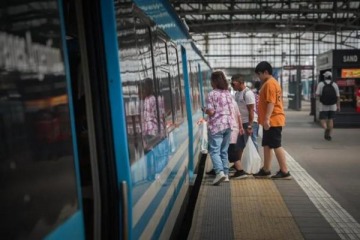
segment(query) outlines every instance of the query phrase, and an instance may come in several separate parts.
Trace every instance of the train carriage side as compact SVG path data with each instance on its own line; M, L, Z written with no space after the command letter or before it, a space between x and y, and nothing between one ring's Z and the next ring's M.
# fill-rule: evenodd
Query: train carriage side
M155 239L168 238L172 232L188 194L190 178L194 176L194 170L197 164L199 134L196 122L202 117L200 93L200 84L201 78L200 65L208 71L209 67L194 49L193 45L160 27L176 23L172 17L167 17L168 24L164 23L164 18L159 25L159 19L153 18L154 12L147 16L135 6L123 4L115 7L117 22L117 30L120 58L121 79L124 98L129 149L130 153L132 192L132 239L150 238Z
M15 18L7 18L8 25L0 33L0 47L7 53L0 62L0 136L2 144L0 151L0 169L5 185L1 187L1 211L6 219L1 227L1 235L16 239L46 238L51 239L98 239L102 238L139 239L169 239L186 203L191 181L196 177L199 155L199 134L197 122L203 116L201 110L209 84L208 79L210 68L190 39L183 24L166 1L135 1L136 5L131 1L92 0L86 1L55 0L45 4L31 2L35 8L25 6L16 1L0 5L2 10L10 16L17 13L14 9L21 8L24 22L15 23ZM42 21L44 17L49 18L50 26ZM17 232L17 223L26 227Z
M188 193L189 185L189 177L193 177L194 169L197 164L198 144L198 130L196 122L202 117L200 95L200 64L205 69L209 70L208 66L194 49L193 45L184 40L185 37L174 34L174 30L179 31L173 16L167 18L157 19L153 8L141 6L146 9L152 9L151 14L142 12L135 6L131 4L119 4L115 6L121 77L122 88L125 107L127 135L131 168L132 225L131 230L133 239L143 238L149 236L154 239L169 237ZM161 26L175 26L171 32ZM164 16L168 9L158 9Z
M211 89L211 85L209 81L211 70L209 63L204 58L199 50L192 41L186 25L183 21L181 21L172 7L167 1L157 1L135 0L139 7L151 18L156 22L158 26L166 32L178 45L181 52L182 67L184 72L183 76L185 85L185 95L189 100L187 108L189 129L189 143L192 147L189 146L189 166L190 176L192 179L196 166L198 165L199 143L199 131L197 121L203 117L201 110L201 106L204 105L207 94Z

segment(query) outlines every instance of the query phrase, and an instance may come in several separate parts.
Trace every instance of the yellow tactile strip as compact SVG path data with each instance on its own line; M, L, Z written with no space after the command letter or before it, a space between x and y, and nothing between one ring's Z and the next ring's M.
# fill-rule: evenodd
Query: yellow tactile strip
M256 239L261 240L290 240L304 239L300 231L273 181L268 179L249 179L242 180L230 180L233 226L235 239L254 240Z

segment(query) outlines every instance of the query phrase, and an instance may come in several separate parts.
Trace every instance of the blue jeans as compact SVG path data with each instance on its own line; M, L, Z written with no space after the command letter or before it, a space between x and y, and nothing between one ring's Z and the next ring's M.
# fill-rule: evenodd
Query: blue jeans
M220 171L223 171L225 175L228 175L229 171L228 154L228 146L229 148L231 130L232 129L228 128L212 135L212 134L209 133L209 153L212 160L214 170L215 170L216 174L220 173Z

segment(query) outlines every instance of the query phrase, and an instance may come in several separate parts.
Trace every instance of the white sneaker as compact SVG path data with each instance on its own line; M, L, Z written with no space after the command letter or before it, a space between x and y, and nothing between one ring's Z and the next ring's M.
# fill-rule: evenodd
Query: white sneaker
M230 176L226 175L225 176L224 182L229 182L229 177Z
M223 181L224 181L226 177L223 171L220 171L216 176L212 184L214 185L218 185Z

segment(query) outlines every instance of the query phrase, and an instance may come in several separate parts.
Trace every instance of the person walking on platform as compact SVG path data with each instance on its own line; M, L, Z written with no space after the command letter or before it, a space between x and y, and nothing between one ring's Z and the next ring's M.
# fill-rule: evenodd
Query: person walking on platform
M260 171L252 176L257 177L268 178L277 179L291 179L290 173L288 170L286 161L285 152L281 145L281 137L282 127L285 126L285 114L283 109L282 94L281 88L279 84L272 75L272 67L268 62L264 61L258 64L255 69L255 72L262 82L262 86L260 91L259 100L258 118L259 122L263 127L263 134L262 145L264 149L264 166L259 170ZM272 148L274 151L280 167L280 169L275 175L271 176L271 171L270 172L272 156L271 152Z
M209 153L212 161L216 176L212 184L217 185L219 184L227 178L229 173L228 150L230 139L231 129L234 125L232 101L232 97L228 89L228 83L224 73L221 71L216 71L211 74L211 85L213 89L208 95L206 102L207 103L206 108L201 109L208 115L208 125L209 147Z
M258 148L257 140L258 126L257 122L258 118L256 111L256 100L254 92L249 89L245 84L244 76L238 74L231 77L231 84L234 90L236 90L235 95L235 100L237 103L240 111L243 129L245 129L245 133L243 135L239 135L237 143L237 147L240 149L239 154L239 159L241 159L242 153L250 136L257 150ZM240 160L234 162L235 172L232 178L238 179L247 177L247 174L242 170Z
M324 130L324 138L330 142L332 139L331 135L333 127L333 120L336 111L340 111L340 97L338 85L332 81L332 74L330 71L326 71L323 75L325 80L319 83L316 90L316 96L320 98L320 109L319 118L322 126Z

